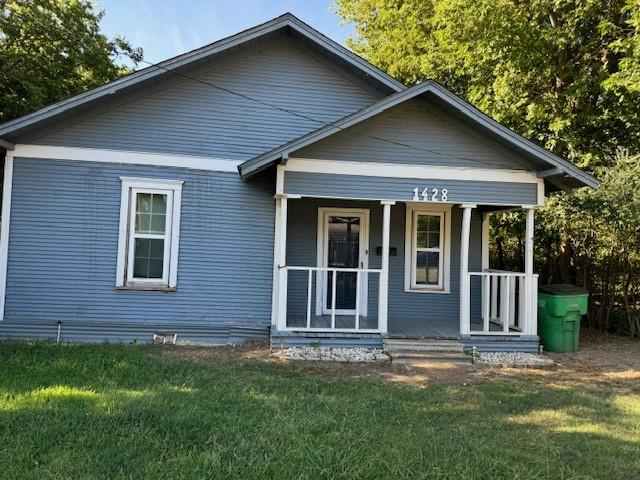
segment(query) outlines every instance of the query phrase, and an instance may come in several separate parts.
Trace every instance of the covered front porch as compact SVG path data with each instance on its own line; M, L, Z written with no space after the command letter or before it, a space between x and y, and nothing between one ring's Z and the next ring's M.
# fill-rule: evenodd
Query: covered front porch
M537 342L536 299L537 277L533 272L533 238L534 206L519 206L527 211L527 259L522 272L495 271L489 268L489 224L491 212L507 206L397 200L341 199L281 193L276 197L276 235L272 335L306 339L311 343L341 343L363 339L371 343L386 338L454 339L479 343L501 339L519 341L526 339Z
M275 168L275 236L272 315L272 337L281 335L324 338L454 338L471 346L493 344L492 348L513 350L524 341L537 345L537 278L533 269L534 208L544 205L545 192L597 185L597 181L568 162L513 133L433 82L424 82L250 160L238 167L244 179ZM526 210L526 250L521 271L508 272L492 270L489 261L489 220L491 213L507 209Z

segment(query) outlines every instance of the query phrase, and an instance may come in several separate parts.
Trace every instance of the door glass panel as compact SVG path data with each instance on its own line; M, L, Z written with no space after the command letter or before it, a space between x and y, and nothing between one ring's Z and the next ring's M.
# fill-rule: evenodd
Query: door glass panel
M360 216L335 216L331 215L328 219L327 224L328 238L327 253L327 267L358 268L360 260L359 254L360 250ZM356 302L356 286L357 274L353 272L336 272L336 309L354 310ZM332 271L327 273L327 300L326 309L332 309L333 276Z

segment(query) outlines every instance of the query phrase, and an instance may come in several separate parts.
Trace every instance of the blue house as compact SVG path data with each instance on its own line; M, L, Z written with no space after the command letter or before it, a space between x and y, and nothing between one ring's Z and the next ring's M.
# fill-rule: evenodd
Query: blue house
M59 326L66 341L150 341L155 332L177 333L180 341L225 343L270 337L275 345L323 344L353 346L379 346L390 339L447 339L488 350L538 349L536 311L537 278L533 266L534 214L549 192L599 185L596 180L566 161L515 134L431 80L409 88L289 14L1 125L0 134L4 169L0 239L0 336L16 338L55 338ZM493 271L489 264L489 221L492 211L526 210L526 260L520 272Z

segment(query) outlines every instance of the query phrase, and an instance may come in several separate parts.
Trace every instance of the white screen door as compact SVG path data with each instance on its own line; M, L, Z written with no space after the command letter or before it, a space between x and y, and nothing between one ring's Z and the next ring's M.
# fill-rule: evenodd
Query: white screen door
M350 268L368 268L368 235L369 211L362 209L319 209L318 256L318 264L323 267ZM357 274L353 272L337 272L335 277L336 281L335 291L336 295L336 315L355 315L357 288ZM330 314L333 300L333 272L326 272L318 276L318 290L317 313L325 315ZM360 312L364 317L367 313L367 287L368 283L366 274L360 273Z

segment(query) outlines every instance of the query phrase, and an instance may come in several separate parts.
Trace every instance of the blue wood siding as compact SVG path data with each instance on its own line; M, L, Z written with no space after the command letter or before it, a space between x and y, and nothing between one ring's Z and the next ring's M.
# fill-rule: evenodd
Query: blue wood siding
M270 324L274 225L273 175L266 175L247 184L236 174L183 169L17 158L14 164L14 170L5 318L0 324L0 334L6 336L39 337L55 335L57 321L62 319L65 338L76 340L118 339L128 341L134 339L149 340L153 331L164 330L176 332L184 339L196 341L232 341L239 338L267 336ZM183 180L177 292L116 291L115 284L121 186L120 176Z
M411 201L414 194L413 189L428 187L448 190L448 203L470 203L504 205L518 205L537 204L537 183L516 183L481 181L433 180L353 175L336 175L332 174L286 171L284 179L284 193L312 196L341 198L376 199L387 199Z
M179 77L136 93L58 125L54 130L20 139L21 143L28 143L200 155L242 160L253 157L373 103L384 96L351 74L326 60L298 41L285 35L250 46L235 54L188 72L189 76L220 88ZM257 99L260 103L229 93L226 89Z
M390 246L397 248L397 256L390 256L389 289L389 329L403 329L405 325L414 324L416 319L426 322L431 318L452 323L457 328L459 321L459 283L460 261L461 209L452 207L451 227L450 294L408 292L404 292L405 246L405 230L406 208L405 204L399 204L391 208ZM376 255L376 247L382 244L382 208L379 202L365 202L316 199L289 200L288 218L287 265L316 265L318 207L368 208L370 212L369 267L380 268L381 257ZM305 314L308 282L304 274L291 279L288 286L288 305L290 313ZM470 271L479 271L481 267L481 215L475 211L472 218L469 265ZM375 280L371 278L369 294L369 315L377 316L377 274ZM472 311L479 315L480 311L480 287L472 286L471 305Z
M351 161L456 166L463 167L535 170L528 161L514 152L509 150L439 109L423 98L415 98L393 108L359 124L344 130L314 144L299 150L290 156L306 158Z

